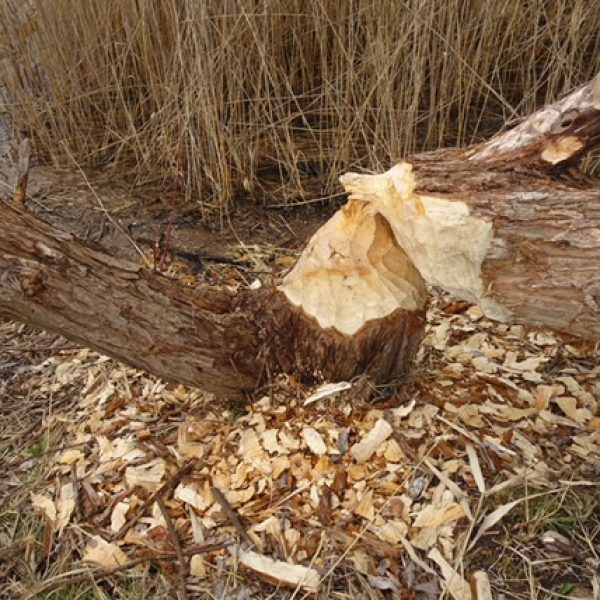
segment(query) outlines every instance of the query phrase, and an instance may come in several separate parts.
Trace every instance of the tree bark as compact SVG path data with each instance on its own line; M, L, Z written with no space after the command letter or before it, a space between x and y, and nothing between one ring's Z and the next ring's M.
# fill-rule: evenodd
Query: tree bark
M208 286L192 289L154 271L114 257L51 226L31 214L0 201L0 216L3 224L0 239L0 313L61 334L72 340L166 379L232 397L253 391L267 376L283 372L293 372L305 380L345 380L364 373L379 381L387 381L405 374L418 347L424 327L426 295L424 284L410 264L401 264L402 255L389 229L380 217L362 218L359 230L364 240L367 235L377 247L376 256L383 259L390 253L393 260L389 273L410 290L410 285L402 278L407 268L421 285L409 311L398 307L379 318L363 318L364 325L353 336L321 324L291 304L280 290L272 287L235 293L225 288Z
M169 380L232 396L251 391L271 374L288 371L308 380L341 380L364 374L383 383L407 373L424 331L428 284L437 285L482 307L486 314L500 320L548 327L596 341L600 341L600 186L575 168L580 158L600 143L600 82L598 78L484 143L462 150L445 150L418 155L380 175L346 174L340 179L350 195L349 202L314 235L296 265L279 286L235 292L216 287L187 288L159 274L110 255L46 224L29 212L0 201L0 313L42 327Z
M373 176L346 174L341 179L353 199L368 198L389 221L400 244L426 281L453 292L456 296L480 304L487 316L500 320L548 328L600 342L600 181L583 174L576 166L581 158L600 144L600 73L595 79L553 104L547 106L486 142L461 150L445 150L419 155L381 175Z

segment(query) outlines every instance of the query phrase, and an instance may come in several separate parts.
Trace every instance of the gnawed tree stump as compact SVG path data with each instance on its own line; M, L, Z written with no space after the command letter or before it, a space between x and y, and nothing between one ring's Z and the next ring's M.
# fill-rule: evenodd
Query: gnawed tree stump
M206 286L194 291L138 265L118 260L40 221L33 215L0 202L0 312L15 319L30 322L168 379L233 396L254 389L267 375L285 371L313 380L341 380L365 373L378 382L387 382L407 372L424 331L427 284L436 285L479 305L490 318L546 327L600 341L600 185L575 169L577 161L600 142L600 76L563 99L543 109L484 143L462 150L445 150L415 156L380 175L347 174L340 179L350 195L349 203L315 234L297 263L279 287L237 292Z
M425 282L398 243L389 224L370 202L352 201L335 214L313 237L296 264L276 291L269 292L269 302L252 299L251 304L260 327L267 367L276 371L294 372L307 379L336 381L349 379L363 373L378 381L389 381L406 373L418 348L424 331L427 294Z

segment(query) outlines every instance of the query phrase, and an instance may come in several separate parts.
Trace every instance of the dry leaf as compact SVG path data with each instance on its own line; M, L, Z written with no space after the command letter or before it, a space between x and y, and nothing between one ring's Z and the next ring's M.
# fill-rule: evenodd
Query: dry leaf
M420 567L421 570L432 575L438 576L433 569L417 555L411 543L405 538L402 538L399 540L402 545L413 562Z
M394 595L394 597L398 597L399 591L400 591L397 583L388 577L384 577L371 575L367 575L367 580L369 584L372 588L384 591L391 591Z
M384 458L388 461L392 463L397 463L403 460L405 456L398 443L394 438L387 440L383 454Z
M111 531L118 532L126 522L126 514L129 509L129 503L125 502L118 502L115 506L112 512L111 517Z
M284 538L287 546L290 550L290 554L294 552L298 544L302 538L302 534L297 529L291 528L286 529L284 533Z
M259 459L263 457L264 452L260 445L258 437L254 429L246 429L240 432L240 439L239 450L238 452L246 462L251 462Z
M146 464L134 467L132 466L127 467L125 471L125 479L128 487L133 487L137 485L149 490L154 491L159 488L165 473L165 461L161 458L157 458Z
M68 482L61 486L59 498L57 502L57 509L58 513L57 520L57 527L60 532L69 522L74 509L76 501L75 494L75 490L72 482Z
M231 490L224 492L227 500L233 506L237 506L242 505L249 501L256 493L256 489L254 485L250 485L250 486L244 489L240 490Z
M309 427L307 427L302 430L302 435L307 445L312 452L317 455L323 455L327 453L327 447L322 437L317 431Z
M414 547L423 550L428 550L434 546L438 540L438 531L433 529L429 527L424 527L419 530L418 535L412 537L411 542Z
M433 548L428 554L428 557L436 563L440 568L446 584L446 588L454 600L472 600L471 589L469 585L466 581L446 560L437 548Z
M455 407L454 405L447 403L443 408L448 412L454 412L458 415L462 422L471 427L478 428L484 427L485 423L480 413L480 406L473 404L465 404L459 407Z
M508 351L503 365L506 369L522 372L529 371L533 371L539 367L543 363L548 361L548 358L543 356L532 356L527 358L522 361L518 361L517 356L517 352Z
M397 520L389 521L379 528L378 533L379 538L389 543L396 544L404 539L408 532L408 525L403 521Z
M78 449L67 449L61 453L57 460L61 463L65 464L70 465L84 458L84 454Z
M321 385L320 387L303 402L305 406L317 401L333 396L343 391L350 389L353 386L348 382L341 382L337 383L329 383Z
M188 485L180 483L175 490L174 494L174 498L182 501L197 509L198 511L203 512L209 508L214 502L212 495L209 489L205 489L202 494L195 484Z
M559 393L563 386L549 385L537 385L535 395L533 406L538 410L547 410L549 407L550 400Z
M356 514L368 520L372 520L375 515L375 509L373 503L373 491L369 490L364 494L354 510Z
M512 444L521 450L524 457L528 463L534 463L542 453L539 447L531 443L520 431L514 430L512 433Z
M472 473L480 493L483 494L485 493L486 489L485 481L482 474L477 454L475 450L471 444L467 444L466 448Z
M365 574L369 574L373 569L372 559L363 549L358 549L353 551L350 557L350 559L358 572Z
M508 514L512 509L526 498L521 498L501 506L485 517L479 529L469 545L468 550L472 549L474 545L486 531L492 527Z
M291 450L298 450L300 446L300 442L296 439L292 438L286 431L282 430L279 433L279 438L280 442L286 449Z
M489 579L487 573L483 571L476 571L471 576L471 587L473 594L473 600L493 600Z
M577 409L577 400L572 397L560 396L554 400L559 407L568 418L571 419L577 423L582 424L591 419L593 416L590 410L585 408L581 409Z
M55 503L51 499L39 494L31 493L30 497L32 505L35 509L39 510L53 527L56 527L57 517L57 509Z
M280 521L274 514L263 521L253 526L252 529L253 532L266 532L273 536L278 541L282 532L282 527Z
M178 430L178 449L182 456L192 458L201 458L204 456L205 450L204 444L198 442L190 439L190 423L183 423Z
M278 436L279 430L273 428L271 429L267 429L261 434L261 438L262 444L265 450L271 454L289 454L289 450L280 444L278 440Z
M468 498L460 488L447 475L436 468L427 457L423 462L444 485L460 503L466 516L471 520L474 520L468 504Z
M291 464L290 459L286 456L277 457L271 461L272 472L272 476L276 479L280 477L282 473L289 469Z
M95 535L89 541L84 552L83 561L94 563L106 568L116 567L127 563L127 557L121 549L116 544L107 542L99 536Z
M465 516L465 512L462 506L454 502L450 504L437 509L434 505L428 505L419 512L413 523L413 527L420 528L427 527L436 530L444 525L451 523Z
M391 410L392 415L396 418L402 418L408 416L412 412L416 405L416 401L417 400L413 399L406 405L395 408Z
M190 562L190 574L195 577L202 579L205 579L208 575L205 562L203 556L200 554L192 555Z
M328 475L334 471L334 467L332 462L329 456L320 456L318 460L313 469L313 481L320 481L324 476Z

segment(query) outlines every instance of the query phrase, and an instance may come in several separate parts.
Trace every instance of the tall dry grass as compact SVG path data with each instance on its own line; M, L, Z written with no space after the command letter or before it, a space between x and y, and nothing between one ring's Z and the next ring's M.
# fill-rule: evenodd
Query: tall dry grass
M186 191L208 214L224 214L236 202L248 197L273 204L289 204L325 196L338 190L337 178L341 170L359 167L381 169L408 152L445 145L466 144L494 131L504 120L523 114L592 76L600 67L600 0L137 0L3 0L0 4L0 82L6 87L15 135L33 135L38 156L61 163L74 159L83 165L114 165L132 170L140 180L174 176L179 136L184 136Z

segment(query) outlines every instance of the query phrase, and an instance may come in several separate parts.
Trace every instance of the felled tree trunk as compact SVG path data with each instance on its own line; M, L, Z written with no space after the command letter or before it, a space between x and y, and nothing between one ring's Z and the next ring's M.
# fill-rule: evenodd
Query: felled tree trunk
M481 306L488 316L501 320L543 326L600 341L600 186L574 169L577 161L600 142L600 82L600 77L486 142L463 150L446 150L416 156L381 175L346 174L340 179L350 195L349 202L314 235L296 265L278 287L237 292L208 287L193 290L132 263L118 260L40 221L32 214L0 202L0 313L38 325L167 379L233 396L252 390L269 375L284 371L312 380L341 380L365 373L378 382L387 382L407 373L424 331L427 284L434 284Z
M480 304L487 316L498 320L546 327L592 340L600 341L600 181L584 176L578 168L579 160L600 143L600 73L595 79L559 101L542 109L486 142L463 150L444 150L414 157L410 164L396 165L388 173L373 177L349 174L341 178L351 198L369 197L390 223L400 244L426 281L453 292L456 296Z
M301 288L309 299L306 311L296 307L280 290L269 287L235 293L223 288L208 286L192 289L137 264L115 258L56 229L30 214L0 201L2 228L0 239L0 313L61 334L70 339L169 380L232 396L251 391L268 375L284 371L294 373L306 380L345 380L364 372L379 381L387 381L405 373L419 344L424 325L425 284L400 249L384 219L362 207L359 215L343 210L323 229L331 232L330 247L346 254L326 257ZM334 232L332 226L348 227L348 232ZM288 285L296 279L288 276Z

